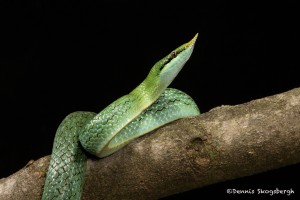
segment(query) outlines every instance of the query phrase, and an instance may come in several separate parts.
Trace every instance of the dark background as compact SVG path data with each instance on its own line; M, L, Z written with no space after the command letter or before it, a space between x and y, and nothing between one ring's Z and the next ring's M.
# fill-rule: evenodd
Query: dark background
M62 119L71 112L82 110L98 112L117 98L129 92L143 80L154 63L178 46L188 41L198 32L199 36L193 55L171 86L183 90L194 98L203 113L217 106L224 105L234 105L283 92L300 86L299 73L299 32L295 29L299 27L297 1L286 1L279 3L266 1L254 2L199 1L165 2L143 1L139 3L132 1L25 1L0 4L1 35L0 74L1 102L0 177L6 177L23 167L28 161L50 154L55 131ZM296 193L300 194L299 179L299 164L261 174L210 186L177 196L172 198L189 198L199 199L205 195L212 198L217 196L232 197L226 194L226 188L247 189L288 189L293 188ZM248 196L254 199L259 196Z

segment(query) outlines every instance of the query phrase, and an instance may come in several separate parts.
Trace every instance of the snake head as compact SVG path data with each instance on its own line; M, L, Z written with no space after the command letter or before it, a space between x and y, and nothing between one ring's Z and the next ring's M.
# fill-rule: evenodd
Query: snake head
M160 95L171 83L183 67L192 54L193 50L198 34L196 34L193 39L186 43L180 46L174 50L155 64L150 71L147 77L132 93L135 93L135 95L143 94L144 98L146 98L143 91L147 91L147 93L152 95L147 95L149 100L157 99Z
M195 43L198 36L198 34L196 34L193 39L177 48L170 53L155 64L152 68L147 77L145 81L147 82L151 82L152 86L153 87L160 92L162 91L169 86L174 79L183 67L192 54Z
M192 40L187 43L182 45L174 50L169 54L158 62L156 64L153 68L157 68L158 70L158 75L163 87L168 87L169 85L174 79L183 67L192 54L193 50L198 34L196 34Z

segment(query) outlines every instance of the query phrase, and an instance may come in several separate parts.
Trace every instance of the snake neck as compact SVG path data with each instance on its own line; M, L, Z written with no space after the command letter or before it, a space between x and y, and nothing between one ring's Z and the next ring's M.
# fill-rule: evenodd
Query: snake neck
M167 87L151 77L150 73L147 78L138 86L131 92L128 94L134 97L137 101L139 105L140 106L144 108L144 109L148 107L155 102L164 91Z

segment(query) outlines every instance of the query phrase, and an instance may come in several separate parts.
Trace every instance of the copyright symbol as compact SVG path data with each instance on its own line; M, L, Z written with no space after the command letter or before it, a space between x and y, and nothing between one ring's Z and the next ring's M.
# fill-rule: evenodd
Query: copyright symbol
M232 193L232 189L227 189L227 194L231 194Z

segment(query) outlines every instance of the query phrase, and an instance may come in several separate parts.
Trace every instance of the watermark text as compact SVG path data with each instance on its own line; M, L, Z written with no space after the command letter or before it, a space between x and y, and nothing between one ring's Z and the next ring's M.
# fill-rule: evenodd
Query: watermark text
M295 194L295 192L292 188L288 189L281 189L277 188L273 189L266 189L258 188L256 189L228 189L226 190L227 194L240 195L249 195L247 194L254 195L252 194L261 195L267 195L271 196L276 195L284 195L289 196Z

